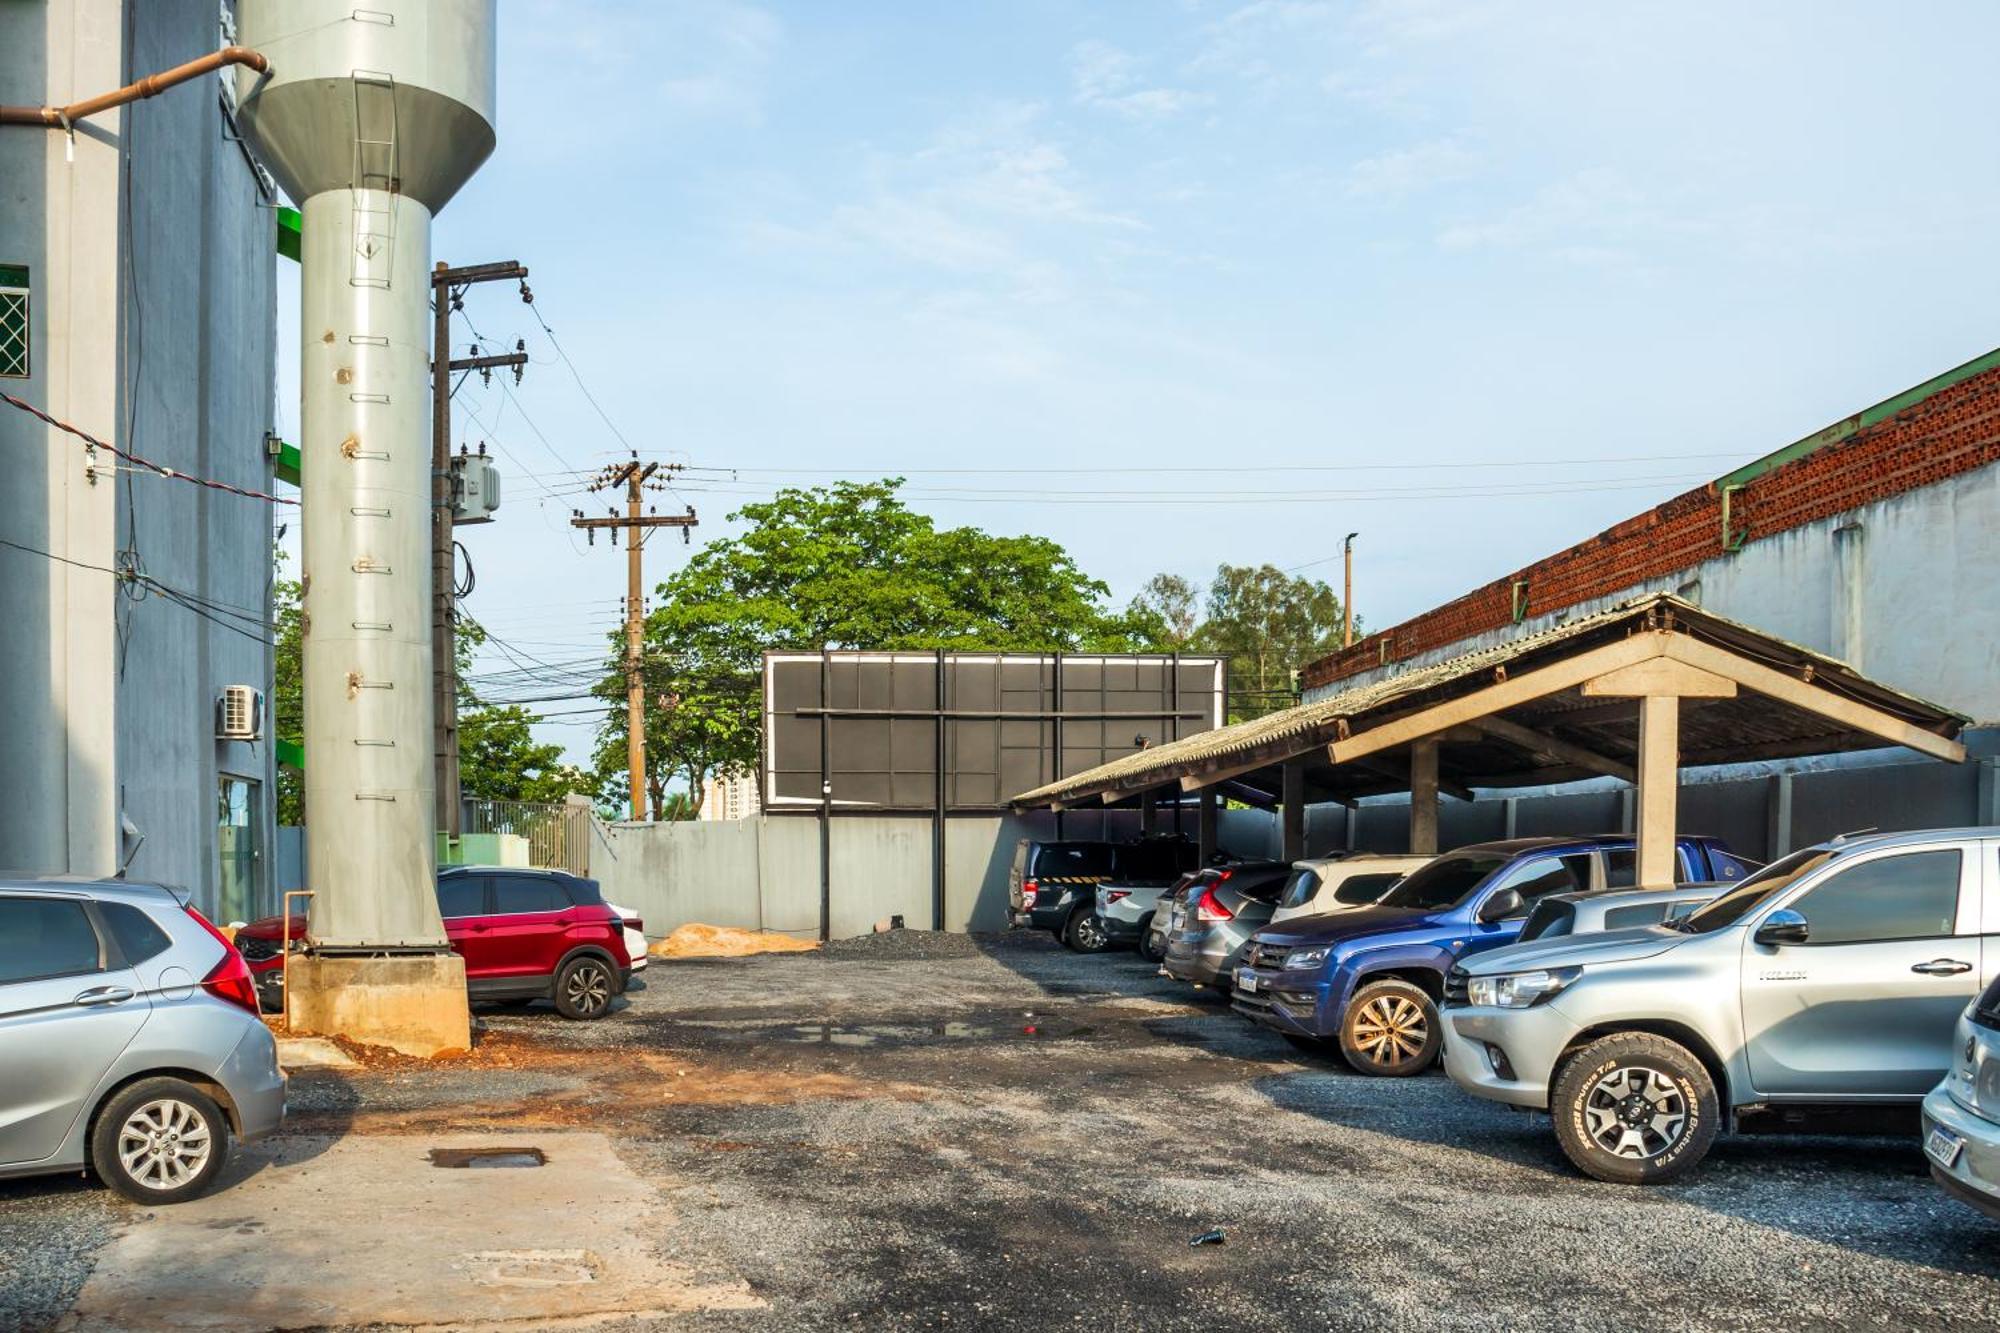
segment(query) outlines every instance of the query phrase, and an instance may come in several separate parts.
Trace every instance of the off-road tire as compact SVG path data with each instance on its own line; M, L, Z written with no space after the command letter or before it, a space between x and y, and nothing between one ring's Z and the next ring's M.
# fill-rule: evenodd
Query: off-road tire
M1351 998L1342 1018L1339 1034L1340 1051L1355 1072L1378 1077L1407 1077L1422 1073L1437 1062L1442 1046L1442 1032L1436 1002L1421 987L1396 977L1362 985Z
M191 1200L208 1191L230 1156L230 1123L210 1095L176 1077L155 1077L140 1080L121 1090L99 1110L90 1138L91 1168L108 1187L123 1197L141 1205L169 1205ZM190 1160L195 1142L206 1146L198 1163ZM158 1126L149 1143L142 1135L149 1126Z
M1576 1168L1602 1182L1637 1185L1663 1184L1679 1178L1703 1161L1721 1126L1719 1101L1714 1081L1706 1066L1687 1048L1663 1036L1634 1032L1603 1037L1575 1051L1559 1067L1551 1089L1550 1113L1559 1145ZM1615 1132L1626 1151L1616 1151L1603 1140ZM1645 1098L1656 1110L1648 1117L1633 1098Z
M1066 923L1062 937L1064 944L1073 951L1086 954L1103 952L1109 948L1110 941L1108 932L1089 907L1078 907L1071 915Z
M551 998L557 1013L566 1019L584 1021L602 1018L609 1012L618 988L616 972L608 962L594 955L585 954L570 960L559 969L552 988Z

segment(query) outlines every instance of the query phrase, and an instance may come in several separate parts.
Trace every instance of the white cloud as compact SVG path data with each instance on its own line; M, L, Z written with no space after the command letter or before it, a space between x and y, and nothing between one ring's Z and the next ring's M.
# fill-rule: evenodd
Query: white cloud
M1371 156L1355 163L1348 172L1345 189L1351 197L1394 200L1434 187L1466 180L1478 174L1483 164L1483 156L1458 138L1436 140Z
M1107 111L1131 121L1161 121L1212 100L1208 95L1185 89L1161 86L1145 86L1143 62L1116 46L1092 39L1079 44L1071 51L1070 66L1074 99L1081 105Z

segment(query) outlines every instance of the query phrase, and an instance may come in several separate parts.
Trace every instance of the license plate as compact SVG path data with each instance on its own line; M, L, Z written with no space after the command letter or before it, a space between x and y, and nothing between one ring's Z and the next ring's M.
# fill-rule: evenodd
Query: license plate
M1255 993L1258 988L1258 979L1255 973L1247 968L1238 969L1236 980L1236 988L1246 993Z
M1963 1139L1940 1127L1934 1127L1926 1138L1925 1147L1926 1154L1942 1166L1949 1168L1954 1165L1963 1148Z

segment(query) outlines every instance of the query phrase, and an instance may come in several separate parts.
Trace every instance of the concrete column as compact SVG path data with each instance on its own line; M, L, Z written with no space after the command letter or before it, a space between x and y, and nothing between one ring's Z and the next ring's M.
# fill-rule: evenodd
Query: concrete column
M1344 818L1343 850L1354 851L1358 845L1359 825L1359 806L1351 803L1345 807Z
M1775 774L1770 781L1767 803L1767 838L1765 850L1767 859L1775 859L1789 853L1792 849L1794 775L1788 771Z
M1411 803L1410 808L1409 851L1418 855L1435 855L1438 850L1438 744L1434 739L1412 743L1410 754Z
M1284 860L1297 861L1306 855L1305 797L1304 764L1302 760L1295 759L1285 762L1282 768L1281 812L1282 826L1281 855Z
M1151 836L1157 832L1157 813L1155 792L1147 791L1140 796L1140 823L1142 836Z
M1669 695L1649 695L1642 698L1640 708L1638 772L1637 881L1641 887L1666 887L1674 883L1678 784L1678 726L1679 698Z
M1198 854L1200 862L1205 865L1212 859L1218 849L1218 800L1213 788L1202 788L1199 794L1198 815Z
M1515 797L1503 798L1503 839L1514 839L1517 835L1519 798Z

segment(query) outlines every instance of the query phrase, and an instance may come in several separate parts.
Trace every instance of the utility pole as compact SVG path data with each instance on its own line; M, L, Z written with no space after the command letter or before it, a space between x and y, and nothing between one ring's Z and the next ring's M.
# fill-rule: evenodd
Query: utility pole
M629 461L606 468L590 487L593 492L623 486L626 492L626 512L621 518L614 507L605 518L586 518L581 511L574 511L571 526L586 530L593 544L596 529L609 529L615 546L620 527L627 533L628 591L625 601L626 643L624 663L627 691L628 733L628 776L631 816L636 823L646 821L645 736L643 659L644 589L642 555L646 532L658 528L679 528L686 543L698 521L691 505L680 515L644 514L643 490L664 488L665 482L652 480L662 463L641 463L635 456ZM670 475L679 465L666 465Z
M528 358L520 345L514 353L452 360L450 353L451 313L462 308L463 293L475 283L509 280L520 282L524 299L529 299L526 266L511 261L455 269L439 260L433 272L434 340L433 350L432 567L433 706L436 819L438 827L454 840L461 834L455 621L454 487L450 453L452 374L476 370L489 377L493 368L513 368L517 384Z
M1343 623L1342 648L1351 647L1353 642L1353 617L1352 606L1353 584L1353 543L1358 534L1351 532L1346 536L1343 546L1344 564Z

